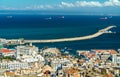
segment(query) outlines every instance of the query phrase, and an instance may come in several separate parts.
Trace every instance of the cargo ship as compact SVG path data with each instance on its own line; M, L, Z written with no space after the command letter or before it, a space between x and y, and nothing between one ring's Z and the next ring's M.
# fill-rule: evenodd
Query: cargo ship
M106 17L104 17L99 19L103 20L107 20L109 18Z

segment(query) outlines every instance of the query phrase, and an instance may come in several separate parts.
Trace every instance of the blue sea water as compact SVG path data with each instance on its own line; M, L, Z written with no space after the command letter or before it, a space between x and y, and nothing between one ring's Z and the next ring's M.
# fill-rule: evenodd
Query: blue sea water
M108 15L107 17L109 18L106 20L99 19L106 16L90 16L72 15L64 15L65 18L61 18L61 15L32 15L8 14L1 14L0 17L0 38L13 39L21 38L28 39L50 39L65 38L82 36L89 35L94 33L101 29L111 25L115 25L118 27L111 30L117 33L115 34L104 34L96 38L87 40L79 41L68 42L52 43L46 43L34 44L40 48L45 47L43 46L54 47L62 48L67 47L73 49L116 49L120 48L120 16L114 16L111 18L110 19ZM11 16L13 17L10 17ZM52 19L49 19L50 18Z

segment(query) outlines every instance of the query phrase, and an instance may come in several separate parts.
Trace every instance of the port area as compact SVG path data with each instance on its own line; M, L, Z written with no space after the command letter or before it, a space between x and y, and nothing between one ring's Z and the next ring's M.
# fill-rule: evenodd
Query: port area
M103 29L102 29L95 33L90 35L78 37L68 38L55 39L43 40L31 40L17 39L8 39L10 40L4 39L0 39L0 41L4 43L9 45L14 44L19 44L32 43L47 43L60 42L73 41L77 41L90 39L98 37L101 35L105 34L106 33L116 33L109 30L116 27L117 26L112 25L114 26L109 26Z
M115 24L114 26L110 26L104 29L99 30L99 32L104 33L115 33L117 32L113 32L109 29L116 27Z
M35 43L46 43L55 42L59 42L72 41L77 41L91 39L97 37L105 33L111 33L113 32L109 32L109 30L116 27L117 26L112 25L114 26L109 26L103 29L102 29L95 33L90 35L80 37L66 38L57 39L43 40L25 40L25 43L30 43L28 42Z

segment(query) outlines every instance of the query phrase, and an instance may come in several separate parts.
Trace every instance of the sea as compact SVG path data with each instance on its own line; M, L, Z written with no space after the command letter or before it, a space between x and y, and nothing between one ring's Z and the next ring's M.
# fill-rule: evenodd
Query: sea
M77 41L68 42L50 43L38 43L33 45L35 45L41 49L41 48L46 47L52 47L63 48L65 47L76 50L81 50L100 49L116 49L116 50L120 48L120 16L113 16L91 15L48 15L30 14L0 14L0 38L12 39L16 39L23 38L26 40L28 39L32 40L39 39L45 40L43 39L51 39L68 38L75 37L84 36L96 33L99 30L112 25L116 25L117 27L110 30L117 33L109 34L104 34L96 38L91 39L87 40ZM102 18L107 17L107 19L104 19Z

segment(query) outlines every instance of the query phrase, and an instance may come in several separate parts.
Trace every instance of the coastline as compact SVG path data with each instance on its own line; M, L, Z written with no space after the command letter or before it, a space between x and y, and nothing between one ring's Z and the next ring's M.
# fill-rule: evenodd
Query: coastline
M56 42L61 42L70 41L74 41L85 40L94 38L99 36L103 34L107 31L117 26L109 26L106 28L102 29L95 33L87 36L78 37L70 38L66 38L58 39L44 40L26 40L23 42L28 43L43 43ZM9 39L8 41L10 41Z

